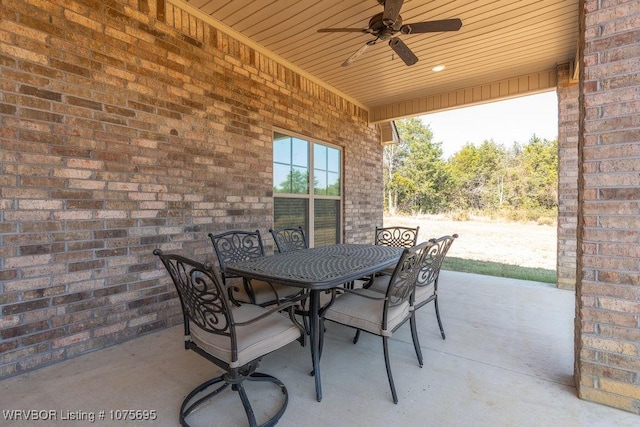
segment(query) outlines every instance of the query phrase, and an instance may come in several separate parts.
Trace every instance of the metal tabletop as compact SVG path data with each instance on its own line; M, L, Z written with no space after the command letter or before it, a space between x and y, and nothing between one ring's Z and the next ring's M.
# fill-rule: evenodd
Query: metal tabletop
M330 289L380 271L397 263L402 253L403 248L374 245L339 244L329 246L306 249L275 255L256 258L226 265L225 272L247 278L261 280L303 288L310 290L309 315L309 332L313 371L315 377L316 397L319 402L322 398L320 367L320 359L323 337L322 318L325 308L320 308L320 292Z
M287 253L255 258L240 262L229 264L225 267L225 272L248 278L269 281L292 286L314 290L320 290L329 289L373 273L394 265L401 256L403 249L393 247L374 245L344 244L327 246L300 250Z

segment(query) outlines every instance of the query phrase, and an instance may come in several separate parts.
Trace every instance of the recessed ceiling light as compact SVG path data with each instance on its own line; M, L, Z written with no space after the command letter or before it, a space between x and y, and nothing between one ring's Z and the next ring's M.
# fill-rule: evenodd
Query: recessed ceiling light
M439 72L445 69L445 66L443 65L437 65L432 68L432 71L437 72Z

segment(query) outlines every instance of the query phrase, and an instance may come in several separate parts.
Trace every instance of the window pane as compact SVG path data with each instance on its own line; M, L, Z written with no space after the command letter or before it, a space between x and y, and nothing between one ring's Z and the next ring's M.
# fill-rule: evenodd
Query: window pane
M308 170L305 168L297 167L293 166L291 170L290 180L291 186L290 193L295 194L308 194L309 187L308 182L309 181Z
M326 193L327 195L338 196L340 195L340 177L339 173L329 172L327 174L327 182Z
M327 179L326 172L323 170L314 169L314 190L316 194L323 195L327 195Z
M291 166L275 163L274 162L273 169L273 182L274 192L279 193L291 193L291 182L290 178L291 172Z
M340 151L336 149L330 148L326 148L328 149L327 156L327 170L333 172L339 173L341 164L340 161Z
M308 199L302 199L280 198L274 198L274 229L285 227L295 227L302 226L306 233L308 233Z
M316 199L314 217L315 225L314 236L315 242L314 246L324 246L339 243L339 225L340 221L339 214L339 200L328 200Z
M281 134L275 133L274 135L273 158L274 162L289 164L291 163L291 138L287 136Z
M294 138L278 133L274 133L274 150L273 154L274 158L273 185L275 193L308 194L309 190L308 167L309 160L308 151L308 141L298 138Z
M327 147L319 144L314 144L314 165L315 169L327 170Z
M292 164L297 166L308 167L309 156L308 155L308 141L296 138L292 138Z

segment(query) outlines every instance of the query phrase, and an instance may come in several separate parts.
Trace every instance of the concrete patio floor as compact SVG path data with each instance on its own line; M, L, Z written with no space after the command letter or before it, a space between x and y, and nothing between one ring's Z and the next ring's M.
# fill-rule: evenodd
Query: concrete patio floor
M289 405L278 426L591 426L639 426L640 419L637 415L578 399L573 384L573 341L574 293L538 283L444 271L441 275L440 307L447 339L441 340L432 304L418 312L418 324L425 367L418 367L407 323L394 335L390 344L391 362L399 400L398 405L393 405L385 371L381 338L363 333L357 346L352 344L353 330L328 322L322 363L323 401L316 402L308 348L294 343L264 358L259 371L276 376L286 384L290 396ZM11 422L1 417L0 426L84 425L113 426L177 426L179 406L184 396L198 384L217 374L217 369L195 353L182 349L182 327L175 327L0 382L0 406L2 410L53 410L58 421ZM192 426L243 426L248 424L236 393L228 392L210 406L192 415ZM111 412L124 409L155 410L158 418L152 422L112 420ZM283 394L267 389L250 390L257 416L270 409L271 399L280 399ZM78 415L86 420L74 421L68 419ZM89 414L96 417L92 424Z

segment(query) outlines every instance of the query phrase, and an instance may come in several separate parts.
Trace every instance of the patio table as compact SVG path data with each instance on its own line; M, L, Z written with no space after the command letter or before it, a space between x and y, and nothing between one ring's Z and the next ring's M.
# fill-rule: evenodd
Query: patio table
M310 344L317 399L319 403L322 398L320 367L320 357L322 337L321 320L324 311L320 307L320 293L382 270L397 263L404 249L386 246L351 244L337 244L335 245L304 249L287 253L256 258L240 262L227 264L225 272L243 277L303 288L310 290L309 303Z

